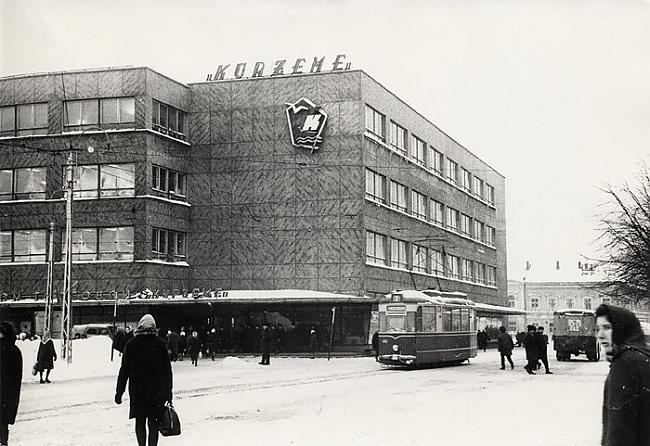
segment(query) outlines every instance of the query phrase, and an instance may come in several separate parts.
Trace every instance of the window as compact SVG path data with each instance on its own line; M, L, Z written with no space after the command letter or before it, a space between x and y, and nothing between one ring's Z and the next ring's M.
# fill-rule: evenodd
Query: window
M448 158L446 160L446 175L448 180L456 184L458 180L457 177L457 171L458 167L457 163L452 160Z
M162 192L168 195L172 195L184 197L185 195L185 187L186 179L185 174L177 171L154 165L152 168L152 187L155 191Z
M548 298L548 303L549 311L554 311L556 306L556 299L554 298Z
M375 201L382 203L386 203L385 196L385 177L371 170L366 169L366 198Z
M31 168L25 168L0 170L0 200L19 200L42 199L46 198L45 190L46 186L46 167L33 167Z
M156 228L152 228L152 253L156 258L174 262L175 261L183 261L185 258L185 234L180 232Z
M584 301L584 309L589 310L593 309L592 308L592 299L590 298L585 298Z
M103 164L101 165L82 165L73 167L73 177L75 181L73 193L73 198L99 198L121 196L135 196L135 164Z
M105 228L74 228L72 232L72 256L73 260L133 260L133 236L134 232L133 227L107 227Z
M418 218L426 219L427 216L426 211L426 207L427 197L419 192L413 190L411 197L412 201L411 204L412 214Z
M460 232L465 235L467 236L471 236L472 230L472 221L470 217L464 214L461 214L460 219Z
M383 140L385 140L385 117L370 106L366 105L366 129L379 137Z
M486 199L489 204L494 205L495 201L494 191L494 187L486 183L485 186L486 195Z
M473 281L474 279L474 263L472 260L462 259L461 264L461 269L462 279L468 281Z
M181 140L186 140L186 135L185 124L186 116L185 112L169 105L164 104L156 100L153 100L152 119L152 125L154 130Z
M531 309L538 309L539 307L539 299L537 298L531 298Z
M514 295L510 295L509 294L507 304L508 302L508 307L515 307L516 302L515 297Z
M434 249L429 249L429 253L431 261L431 269L434 275L444 276L445 271L444 270L444 265L443 256L442 252Z
M460 170L462 171L461 182L461 188L467 192L471 192L472 182L472 177L471 173L467 170L463 168Z
M391 266L397 268L407 269L407 242L397 239L391 239Z
M609 305L611 301L611 299L609 298L602 298L601 300L601 304L605 304Z
M406 130L394 122L390 120L390 145L396 150L404 154L408 153L407 152L406 145Z
M64 126L69 127L82 127L105 125L126 124L134 125L135 121L135 100L132 96L123 98L111 98L65 101L64 104ZM78 130L74 128L68 130Z
M430 220L435 223L439 225L444 225L443 204L432 199L431 198L429 206Z
M427 258L427 248L414 244L412 246L412 260L413 268L412 266L413 271L422 272L427 272L427 266L426 268Z
M426 143L420 139L412 135L411 135L409 147L411 157L419 164L423 166L426 164L426 159L425 161L426 153Z
M401 211L406 212L407 210L407 188L403 185L394 181L391 181L390 200L391 207Z
M474 231L473 235L475 239L480 241L484 241L484 230L485 224L477 220L474 220Z
M450 207L446 207L447 214L446 223L447 228L456 231L458 230L459 211L456 210Z
M436 332L436 308L432 306L422 306L418 308L421 310L421 331L426 332Z
M485 225L485 243L489 245L494 246L495 240L495 228L492 227L488 225Z
M477 196L481 198L483 198L484 190L484 182L479 178L475 176L474 175L473 188L473 193Z
M433 170L440 175L442 175L443 163L443 155L432 147L429 147L429 167Z
M45 262L46 258L46 236L47 230L43 229L29 229L27 230L14 230L0 231L0 262Z
M379 264L386 264L386 253L385 249L386 243L386 236L372 232L368 231L366 233L366 262L370 263Z
M574 299L572 298L567 298L566 301L566 306L569 310L570 309L574 308Z
M486 279L487 285L494 286L496 285L496 268L492 266L486 266Z
M486 271L485 269L486 265L481 263L477 263L476 272L476 282L478 283L485 284L486 282Z
M459 257L453 255L447 254L447 268L448 272L447 276L451 278L458 279L460 278L460 261Z
M14 136L37 135L47 134L48 119L47 118L47 103L35 103L33 104L25 104L21 105L0 107L0 136Z

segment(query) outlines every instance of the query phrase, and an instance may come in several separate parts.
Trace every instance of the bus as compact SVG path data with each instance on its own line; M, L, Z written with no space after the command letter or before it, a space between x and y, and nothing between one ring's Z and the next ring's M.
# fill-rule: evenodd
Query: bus
M436 290L398 290L387 295L379 301L378 359L381 364L396 366L417 367L448 364L458 364L477 356L477 340L474 302L466 298L466 294L458 292L444 292Z
M559 361L565 361L569 360L572 354L576 356L584 353L590 361L598 362L600 358L600 345L597 338L597 329L595 312L591 310L577 309L562 309L554 312L553 329L553 342L556 353L556 359Z

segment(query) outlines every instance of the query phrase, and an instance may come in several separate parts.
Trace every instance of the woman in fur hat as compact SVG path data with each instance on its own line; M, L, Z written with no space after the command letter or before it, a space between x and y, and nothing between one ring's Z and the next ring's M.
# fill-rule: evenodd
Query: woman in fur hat
M50 383L49 377L51 371L54 367L54 362L57 359L56 350L49 331L44 331L37 354L37 361L36 368L39 372L40 376L40 383ZM46 371L45 381L43 378L43 371Z
M135 418L135 428L138 446L147 446L147 437L149 446L157 446L158 438L158 419L161 414L166 402L172 400L172 374L171 365L165 342L158 335L155 321L152 315L146 314L140 320L133 339L126 344L124 350L116 388L115 403L120 404L128 381L130 404L129 418ZM146 429L148 425L149 430L148 435Z

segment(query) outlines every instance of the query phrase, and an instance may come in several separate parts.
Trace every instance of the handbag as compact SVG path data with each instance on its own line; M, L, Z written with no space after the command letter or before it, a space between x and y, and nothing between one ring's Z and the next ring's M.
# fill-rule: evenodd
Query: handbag
M159 431L162 436L177 436L181 434L181 427L178 415L170 400L165 406L159 420Z
M39 370L38 366L38 362L35 362L32 368L31 372L32 376L36 376Z

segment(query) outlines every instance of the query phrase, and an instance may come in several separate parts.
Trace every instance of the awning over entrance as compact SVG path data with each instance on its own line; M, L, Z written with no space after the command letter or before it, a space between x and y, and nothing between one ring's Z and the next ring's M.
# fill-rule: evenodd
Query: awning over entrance
M475 307L476 312L480 315L487 315L500 317L506 315L524 315L528 313L527 311L515 308L476 302Z

